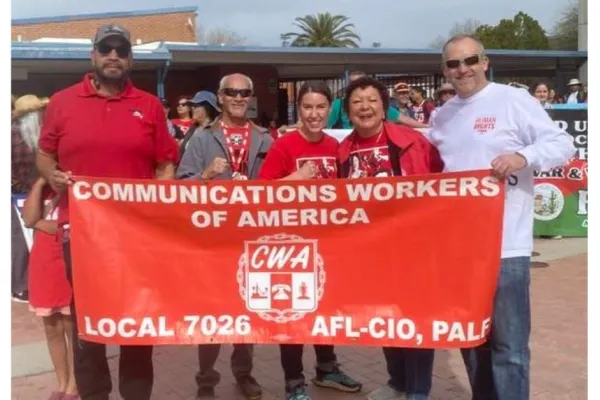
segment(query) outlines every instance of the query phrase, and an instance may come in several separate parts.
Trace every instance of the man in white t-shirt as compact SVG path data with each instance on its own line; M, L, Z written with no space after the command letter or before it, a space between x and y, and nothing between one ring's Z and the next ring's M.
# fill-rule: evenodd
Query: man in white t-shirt
M491 335L486 345L476 349L462 349L473 392L473 398L495 398L499 400L528 400L530 355L529 347L530 325L530 258L533 247L533 205L534 171L564 165L576 153L571 137L554 123L538 101L523 90L487 81L486 74L489 63L481 43L470 36L460 35L450 39L443 48L443 74L456 90L457 96L447 102L439 111L429 135L430 140L438 149L443 159L446 171L459 171L491 168L496 176L506 178L506 188L501 265L494 303Z

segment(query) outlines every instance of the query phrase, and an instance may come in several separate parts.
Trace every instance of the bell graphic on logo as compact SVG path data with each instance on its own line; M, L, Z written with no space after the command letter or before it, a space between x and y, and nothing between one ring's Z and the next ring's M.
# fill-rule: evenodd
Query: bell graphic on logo
M325 276L324 263L318 252L318 241L284 234L269 236L264 236L255 241L245 241L245 251L239 259L237 277L240 295L249 311L257 313L262 319L279 323L284 323L301 319L308 313L316 310L324 292Z

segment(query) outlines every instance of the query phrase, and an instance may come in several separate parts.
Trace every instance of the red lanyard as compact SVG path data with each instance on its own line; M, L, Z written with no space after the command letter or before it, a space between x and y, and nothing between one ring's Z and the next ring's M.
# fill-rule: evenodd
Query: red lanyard
M251 128L249 123L244 127L244 131L242 133L242 142L238 144L241 148L237 152L234 148L234 145L229 133L227 126L221 121L221 128L224 134L225 139L231 162L231 168L233 173L243 174L242 168L244 163L247 162L248 156L248 146L250 135Z

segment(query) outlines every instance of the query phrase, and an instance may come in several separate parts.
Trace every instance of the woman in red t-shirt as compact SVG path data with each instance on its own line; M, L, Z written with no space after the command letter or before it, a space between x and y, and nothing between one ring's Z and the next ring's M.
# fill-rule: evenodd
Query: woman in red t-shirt
M407 176L441 172L443 168L443 163L436 148L418 131L405 126L386 121L386 112L389 102L386 86L375 78L363 77L352 82L347 86L344 99L344 108L355 130L340 143L339 156L341 177L355 179L374 177ZM434 349L387 347L383 349L390 378L387 385L370 394L370 398L396 398L427 399L431 388Z
M178 99L177 106L177 112L178 118L172 119L171 122L179 128L184 136L191 125L194 121L192 117L192 110L191 105L190 98L186 96L182 96Z
M50 399L73 400L78 398L73 366L73 347L70 341L73 327L71 318L70 308L72 293L71 287L67 279L61 244L56 234L57 228L57 195L52 191L43 178L39 178L34 184L25 203L23 211L23 219L26 227L35 229L33 243L30 254L29 263L29 299L30 309L38 316L42 317L48 348L57 378L57 388L51 395Z
M329 113L332 101L332 95L325 82L315 81L302 84L298 94L298 111L301 127L277 139L270 148L259 174L259 179L279 180L333 179L338 177L337 153L339 144L337 140L323 132ZM343 373L339 367L333 345L314 345L317 360L316 373L313 383L318 386L331 388L346 392L356 392L361 389L362 384ZM302 361L303 345L280 345L282 367L284 371L286 386L286 400L311 400L305 389L305 381Z

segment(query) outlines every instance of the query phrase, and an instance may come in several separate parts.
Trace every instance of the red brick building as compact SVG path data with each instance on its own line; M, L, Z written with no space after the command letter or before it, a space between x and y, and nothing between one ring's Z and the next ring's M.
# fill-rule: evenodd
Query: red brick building
M109 23L121 24L130 30L133 44L139 44L158 41L183 42L196 43L196 7L180 7L174 8L125 12L118 12L94 14L88 14L42 18L14 19L11 23L11 41L32 41L44 38L54 38L91 39L99 26Z

